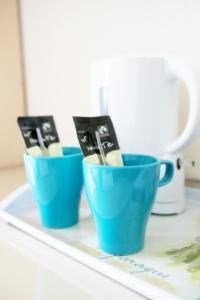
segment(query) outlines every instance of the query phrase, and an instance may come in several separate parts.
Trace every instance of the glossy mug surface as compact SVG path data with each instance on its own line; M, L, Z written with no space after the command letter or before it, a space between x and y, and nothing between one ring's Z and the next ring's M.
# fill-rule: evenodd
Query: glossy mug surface
M74 225L78 222L80 197L83 184L82 167L82 161L83 157L80 148L76 147L63 147L64 156L59 157L33 156L24 153L24 160L27 177L36 202L39 209L42 223L46 228L65 228Z
M154 157L145 155L123 154L124 167L118 167L89 164L83 160L83 170L86 193L95 223L100 247L105 252L115 255L127 255L138 252L143 249L147 223L155 198L158 187L168 184L172 180L173 174L173 163L166 160L159 160ZM165 171L163 176L160 180L160 166L165 164Z

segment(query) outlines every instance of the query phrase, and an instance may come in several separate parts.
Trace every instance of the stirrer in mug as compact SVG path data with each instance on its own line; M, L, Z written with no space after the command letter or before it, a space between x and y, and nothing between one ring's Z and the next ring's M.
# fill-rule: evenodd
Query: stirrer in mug
M100 136L98 131L95 131L96 138L98 146L101 156L103 164L103 165L107 165L106 161L106 157L102 146Z

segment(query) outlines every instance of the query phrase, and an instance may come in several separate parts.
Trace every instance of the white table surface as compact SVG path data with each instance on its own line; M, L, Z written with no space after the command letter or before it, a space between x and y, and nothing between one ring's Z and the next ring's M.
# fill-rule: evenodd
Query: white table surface
M127 299L146 299L123 286L66 256L11 226L0 221L0 299L5 300L32 300L36 300L71 299L69 300L78 299L84 300L89 299Z

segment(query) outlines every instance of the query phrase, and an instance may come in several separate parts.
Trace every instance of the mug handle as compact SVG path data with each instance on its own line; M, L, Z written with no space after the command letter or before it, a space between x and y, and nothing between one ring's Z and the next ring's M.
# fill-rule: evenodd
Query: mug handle
M168 160L160 160L159 162L161 167L161 165L163 165L167 166L166 167L164 175L159 181L158 186L160 187L166 185L172 180L174 173L174 166L172 162Z

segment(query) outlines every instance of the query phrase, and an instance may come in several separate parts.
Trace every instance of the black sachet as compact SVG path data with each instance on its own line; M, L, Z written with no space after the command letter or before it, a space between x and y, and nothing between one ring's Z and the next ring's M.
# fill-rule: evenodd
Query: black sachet
M77 135L83 154L85 158L88 163L92 163L108 165L117 166L122 166L123 162L118 142L112 121L110 116L87 117L83 117L75 116L73 118L76 129Z
M17 120L20 128L27 148L27 152L32 155L36 155L57 156L63 156L62 148L59 141L59 137L56 128L53 116L28 116L26 117L18 117Z

